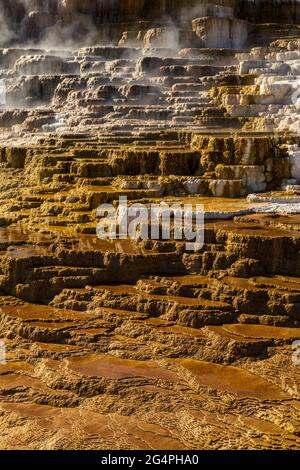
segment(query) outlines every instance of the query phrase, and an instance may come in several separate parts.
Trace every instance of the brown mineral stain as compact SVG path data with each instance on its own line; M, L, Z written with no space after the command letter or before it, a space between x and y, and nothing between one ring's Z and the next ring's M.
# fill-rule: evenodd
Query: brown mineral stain
M197 383L202 386L207 386L214 389L234 394L239 398L253 398L265 401L266 400L290 400L289 396L274 385L255 375L245 370L238 367L226 365L222 365L190 359L181 359L177 361L181 366L189 371Z
M17 362L12 362L0 363L0 375L2 372L2 374L10 372L32 372L34 371L34 367L28 363L24 361L15 361Z
M72 352L77 351L75 350L80 350L80 347L74 345L62 344L49 343L35 342L32 347L33 349L37 349L43 351L47 351L55 353Z
M102 335L108 332L109 332L109 330L105 328L84 328L74 330L74 331L75 336L77 334L81 335L94 336Z
M159 367L155 363L150 362L122 359L107 355L89 355L89 356L67 359L67 363L70 369L83 375L94 377L102 377L108 379L119 379L131 377L145 377L159 380L163 380L173 382L177 382L178 378L175 373Z
M12 390L16 388L21 388L46 389L48 388L39 380L28 376L13 374L6 374L4 375L0 375L0 390L8 390L6 391Z
M163 328L159 328L162 332L167 333L179 334L179 335L195 337L200 337L198 338L204 337L203 332L199 329L191 328L178 325L171 325L173 326L168 326Z
M235 324L223 325L224 330L244 337L256 338L260 338L265 339L265 338L276 339L293 339L300 338L300 329L298 328L279 327L259 325Z
M64 321L81 320L93 317L93 314L85 312L79 312L70 310L54 308L49 306L33 304L25 304L27 305L15 306L14 307L8 306L0 307L0 313L5 314L11 317L15 318L19 318L23 320L34 321L32 320L41 321Z

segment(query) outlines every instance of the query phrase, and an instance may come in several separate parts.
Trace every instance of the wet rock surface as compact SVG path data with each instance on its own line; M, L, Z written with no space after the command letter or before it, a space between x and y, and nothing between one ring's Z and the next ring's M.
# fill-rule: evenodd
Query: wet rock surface
M29 12L20 1L12 12L8 2L1 1L10 26L0 52L0 336L7 360L0 363L0 449L299 449L299 368L295 346L300 339L300 170L299 103L296 95L299 76L299 3L270 7L271 2L189 2L191 17L179 15L180 2L137 2L114 2L114 8L100 2L48 1L48 24L40 23L41 2L33 1ZM143 203L146 207L159 202L189 204L191 212L204 205L204 246L195 252L187 250L186 240L99 240L96 235L98 205L107 203L117 208L121 195L131 203ZM80 43L62 42L64 49L44 40L59 34L64 37L66 25L74 25L84 36L85 16L98 33L103 22L109 24L105 37ZM179 23L162 19L170 6Z

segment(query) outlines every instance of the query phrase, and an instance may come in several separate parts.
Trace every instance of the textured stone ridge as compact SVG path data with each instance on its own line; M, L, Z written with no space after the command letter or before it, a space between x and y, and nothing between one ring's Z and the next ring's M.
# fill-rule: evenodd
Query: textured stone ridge
M6 362L0 362L0 449L260 449L300 449L299 355L296 348L300 337L300 131L298 90L300 73L299 1L154 1L0 0L0 342L0 358L5 352ZM185 240L99 240L96 235L97 207L104 202L118 207L119 195L147 206L161 201L205 206L204 246L196 252L187 251Z

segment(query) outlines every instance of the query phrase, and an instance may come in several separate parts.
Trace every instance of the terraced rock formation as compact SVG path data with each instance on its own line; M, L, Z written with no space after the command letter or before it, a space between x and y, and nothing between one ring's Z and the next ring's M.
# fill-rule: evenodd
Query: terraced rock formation
M300 20L299 2L243 1L159 1L48 1L47 8L38 0L30 2L0 0L0 26L0 203L0 449L300 449L299 389L300 291ZM189 204L194 215L198 205L204 205L204 244L198 251L187 250L186 240L138 239L99 240L96 233L101 203L118 207L120 195L149 208L152 203Z

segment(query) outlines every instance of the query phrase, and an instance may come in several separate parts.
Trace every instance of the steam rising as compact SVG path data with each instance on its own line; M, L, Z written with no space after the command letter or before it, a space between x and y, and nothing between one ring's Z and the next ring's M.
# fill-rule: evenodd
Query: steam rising
M224 6L224 2L220 0L182 0L182 9L180 0L171 0L167 1L159 0L130 1L118 0L0 0L0 47L21 46L37 46L43 48L74 48L82 46L100 44L104 38L109 40L105 35L104 31L109 23L122 23L136 22L141 19L151 22L160 15L161 22L168 14L170 18L169 25L173 31L165 38L169 46L177 46L178 40L176 30L180 24L202 16L210 16L211 12L218 16L231 14L232 8ZM267 2L266 0L241 0L236 2L235 11L237 17L245 15L250 18L260 11ZM289 0L274 0L274 13L284 16L285 12L284 6ZM294 9L293 18L288 18L294 23L299 13L299 0L291 0ZM114 45L120 39L123 31L120 31L120 38L114 38Z
M12 29L11 22L7 15L2 11L0 11L0 45L4 45L9 44L12 40L16 38L16 36Z
M47 48L72 48L77 46L94 44L99 41L99 30L95 23L95 19L92 13L95 11L100 13L104 0L89 0L82 2L75 0L0 0L0 47L9 47L22 44L24 46L35 46Z

